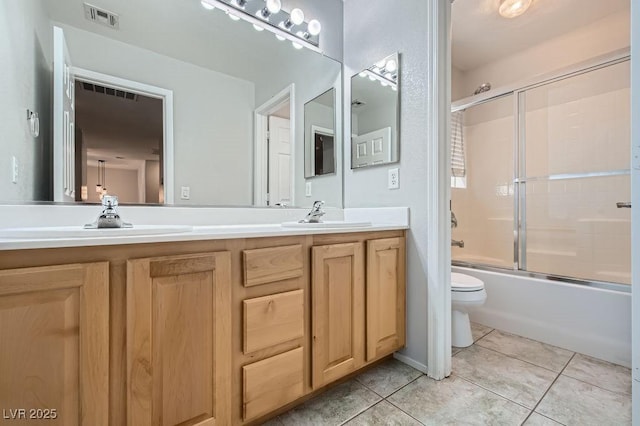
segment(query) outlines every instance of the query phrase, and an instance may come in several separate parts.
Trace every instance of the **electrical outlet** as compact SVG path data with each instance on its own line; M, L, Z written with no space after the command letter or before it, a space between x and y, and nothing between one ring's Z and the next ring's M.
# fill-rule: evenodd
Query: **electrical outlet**
M399 171L398 167L393 169L389 169L388 172L388 189L398 189L399 187Z
M190 187L186 186L182 186L184 187L181 187L181 199L184 200L189 200L190 198Z
M16 184L18 180L19 170L19 166L17 158L14 156L12 156L11 167L11 169L12 183Z
M310 182L306 182L305 191L306 198L307 197L311 197L312 195L312 183Z

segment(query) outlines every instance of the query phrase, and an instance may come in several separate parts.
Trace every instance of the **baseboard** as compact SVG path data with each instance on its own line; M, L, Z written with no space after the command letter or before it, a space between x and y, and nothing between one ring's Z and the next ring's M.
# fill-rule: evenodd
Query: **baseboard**
M427 366L410 358L407 356L397 352L393 354L394 358L420 371L425 374L427 374Z

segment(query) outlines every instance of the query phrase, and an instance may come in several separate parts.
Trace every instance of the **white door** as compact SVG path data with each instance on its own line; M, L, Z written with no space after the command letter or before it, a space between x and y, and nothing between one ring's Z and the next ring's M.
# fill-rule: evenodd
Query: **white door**
M72 67L69 53L62 28L53 27L54 50L53 67L53 121L53 189L54 201L75 201L75 139L74 86L75 79L71 71Z
M391 161L391 127L387 127L361 135L353 137L352 148L352 168L356 168L371 165L385 163Z
M282 204L292 205L292 153L293 155L290 139L290 120L277 117L269 116L269 142L268 183L269 205Z

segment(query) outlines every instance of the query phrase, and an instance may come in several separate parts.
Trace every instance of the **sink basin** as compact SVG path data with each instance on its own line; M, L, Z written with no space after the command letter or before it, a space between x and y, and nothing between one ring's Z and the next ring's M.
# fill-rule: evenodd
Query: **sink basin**
M353 228L369 227L372 226L372 222L357 222L335 221L324 221L317 223L311 223L289 222L285 222L281 224L282 227L291 228Z
M193 227L177 225L170 226L160 225L134 225L134 228L114 228L92 229L85 229L81 226L42 227L12 228L0 229L0 238L25 239L77 238L89 238L102 237L125 236L139 236L181 233L192 231Z

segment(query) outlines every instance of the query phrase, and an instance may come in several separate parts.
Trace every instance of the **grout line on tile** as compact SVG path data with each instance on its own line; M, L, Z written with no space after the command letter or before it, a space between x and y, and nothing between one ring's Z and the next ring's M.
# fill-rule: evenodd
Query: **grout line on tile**
M515 360L523 362L536 367L544 369L551 372L555 374L561 374L556 371L550 369L519 358L517 358L511 355L504 353L492 348L488 348L481 345L477 345L482 348L502 355ZM575 356L576 352L573 352L569 361ZM568 364L568 361L567 363L561 370L561 371L565 371L564 370Z
M473 342L474 344L485 337L492 333L497 329L493 328L490 331L484 334L477 339ZM480 325L482 325L481 323Z
M401 408L396 405L392 402L385 398L385 401L392 405L392 406L396 408L410 417L418 422L419 424L424 425L424 423L423 423L409 413L405 411Z
M387 399L404 388L417 380L421 377L427 377L427 379L431 379L429 377L424 374L421 374L421 375L417 377L401 387L390 394L386 397L383 397L383 399Z
M526 406L521 403L512 400L494 391L472 381L462 376L455 374L455 376L471 384L491 393L507 401L511 402L520 406L528 410L532 410L531 408ZM454 375L453 373L452 376Z
M592 383L579 379L568 374L563 374L561 373L562 376L570 378L586 384L592 386L593 386L605 391L619 395L626 396L631 396L631 393L614 391ZM564 373L564 368L563 371Z
M379 404L386 399L383 398L377 401L373 404L360 411L356 414L344 421L345 422L340 423L340 426L344 425L345 424L354 419L368 410L374 407Z
M560 377L568 365L575 356L576 354L575 352L571 357L569 361L557 375L556 377L551 384L547 389L542 396L535 405L530 413L525 420L526 423L526 421L537 408L548 393L556 382ZM547 416L542 415L550 419L559 423L564 424L557 420ZM536 413L541 415L543 414L538 413Z

